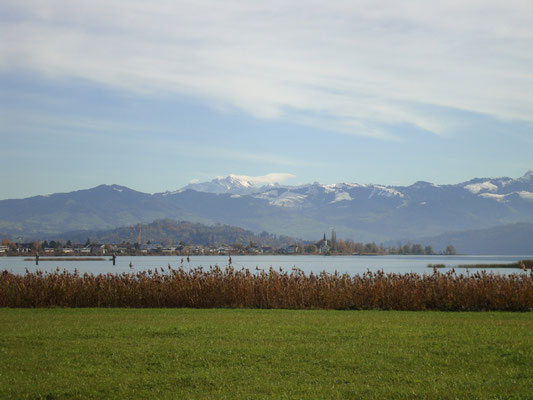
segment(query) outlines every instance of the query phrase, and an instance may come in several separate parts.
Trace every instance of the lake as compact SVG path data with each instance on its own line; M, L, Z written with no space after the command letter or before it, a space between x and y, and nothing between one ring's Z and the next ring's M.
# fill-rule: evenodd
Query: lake
M533 259L533 255L491 256L477 255L455 256L313 256L297 255L293 256L281 255L263 255L259 256L232 256L232 264L236 269L247 268L253 271L257 268L267 270L271 267L288 271L295 267L300 269L307 273L333 272L346 273L352 275L365 273L367 270L376 271L383 269L384 273L432 273L432 269L428 268L428 264L444 264L448 268L442 268L438 271L445 272L456 265L470 264L496 264L511 263L526 259ZM0 257L0 271L6 270L19 274L24 274L27 268L30 272L38 270L47 271L53 271L58 267L73 272L75 268L81 273L103 274L110 273L137 272L150 269L171 267L176 268L181 266L188 268L217 266L222 267L228 266L228 256L191 256L189 264L185 259L182 265L180 256L118 256L114 267L109 257L105 257L105 261L73 261L64 256L65 261L45 261L41 259L37 267L34 261L24 261L25 257ZM520 269L502 269L492 268L487 271L501 274L520 273ZM466 273L467 269L458 269L457 273ZM479 269L469 269L471 274ZM133 269L129 268L131 262Z

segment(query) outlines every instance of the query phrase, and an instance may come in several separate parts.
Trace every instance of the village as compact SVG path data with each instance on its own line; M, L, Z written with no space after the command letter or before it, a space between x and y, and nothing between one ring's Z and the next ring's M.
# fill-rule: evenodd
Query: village
M420 255L433 255L437 254L431 246L423 246L419 244L409 244L387 247L373 243L356 243L350 240L337 240L334 229L329 240L324 232L323 239L316 242L303 242L295 243L276 248L269 246L261 246L251 241L247 244L238 243L205 245L197 244L187 244L180 241L177 245L171 244L130 242L114 243L93 243L89 239L84 243L76 243L69 241L49 241L15 242L5 239L0 242L0 256L94 256L128 255L126 256L201 255L324 255L385 255L389 254ZM454 255L456 250L449 245L441 254Z
M214 246L192 245L180 245L145 244L141 245L128 243L114 244L88 244L71 243L63 246L49 247L42 246L40 243L31 242L27 243L13 243L13 245L0 245L0 256L27 256L31 255L52 256L94 256L117 255L142 256L145 255L155 256L160 255L216 255L239 254L245 255L262 254L296 254L300 252L301 247L297 245L290 245L283 248L275 249L271 247L266 247L244 246L239 244Z

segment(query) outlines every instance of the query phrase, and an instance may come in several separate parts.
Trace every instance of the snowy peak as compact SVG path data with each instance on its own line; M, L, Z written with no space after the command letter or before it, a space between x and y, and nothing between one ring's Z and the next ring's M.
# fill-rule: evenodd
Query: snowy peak
M220 189L221 192L228 193L243 194L239 192L245 192L251 189L257 189L255 183L241 176L231 174L226 177L218 177L212 180L210 183Z
M174 193L178 193L187 190L194 190L200 192L204 192L218 194L248 195L278 187L280 183L267 181L272 178L269 175L256 177L231 174L225 177L217 177L209 182L193 183L185 186Z
M463 187L474 194L477 194L483 191L493 192L498 190L498 186L497 186L489 181L484 181L486 182L468 184Z

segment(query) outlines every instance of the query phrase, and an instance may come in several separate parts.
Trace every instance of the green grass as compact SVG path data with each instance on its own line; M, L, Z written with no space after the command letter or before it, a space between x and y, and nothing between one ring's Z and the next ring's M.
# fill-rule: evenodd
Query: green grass
M218 399L274 398L278 399L415 398L453 399L458 398L533 399L533 313L480 312L472 313L373 311L329 311L196 309L0 309L0 399L88 399L117 398L140 399Z

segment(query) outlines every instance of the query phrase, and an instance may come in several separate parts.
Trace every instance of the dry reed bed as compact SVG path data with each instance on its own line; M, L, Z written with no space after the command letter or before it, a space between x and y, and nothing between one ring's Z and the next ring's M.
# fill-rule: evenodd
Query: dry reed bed
M190 270L170 268L136 273L92 275L57 271L52 273L35 272L18 275L5 271L0 273L0 307L181 307L204 308L229 307L233 308L348 309L421 310L471 311L493 310L522 311L533 311L533 272L508 275L495 275L484 271L469 275L457 274L453 271L441 273L436 270L430 275L406 274L386 274L381 271L352 276L335 273L306 274L297 269L287 272L275 270L251 272L245 269L211 267L206 270L199 268Z

